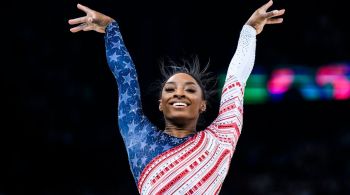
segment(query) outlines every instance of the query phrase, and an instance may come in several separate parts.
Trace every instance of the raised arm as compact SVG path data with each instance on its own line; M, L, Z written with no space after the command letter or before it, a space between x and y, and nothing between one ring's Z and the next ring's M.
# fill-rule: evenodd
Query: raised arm
M147 134L151 130L155 128L144 115L142 111L141 99L139 85L137 77L136 69L122 38L117 22L110 17L91 9L86 6L77 3L77 8L86 13L85 16L69 20L68 23L72 25L78 25L69 30L74 33L81 31L95 31L101 33L105 33L105 45L107 61L112 72L117 81L119 95L118 110L118 122L122 136L127 145L128 139L125 139L127 136L131 136L143 134Z
M235 75L241 83L245 84L253 68L255 58L256 36L261 33L263 29L266 24L278 24L283 22L283 18L276 18L284 14L285 9L269 11L266 10L271 7L274 1L270 0L270 1L256 10L247 21L242 30L240 36L235 54L232 59L229 66L226 77L226 80Z
M218 118L217 117L214 121L208 128L223 140L229 141L234 146L236 144L241 132L243 121L243 100L245 85L248 78L253 68L255 59L256 39L256 35L261 33L266 24L277 24L282 23L283 19L281 18L275 18L283 15L285 11L284 9L279 10L267 11L271 6L273 2L271 0L256 10L251 16L243 27L241 31L236 51L229 65L224 86L222 92Z

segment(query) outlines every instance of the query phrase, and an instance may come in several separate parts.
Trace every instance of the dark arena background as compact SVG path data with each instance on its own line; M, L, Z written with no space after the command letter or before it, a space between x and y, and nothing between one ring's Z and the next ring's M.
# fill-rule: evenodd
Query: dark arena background
M1 148L0 195L25 194L48 195L96 195L137 194L136 186L132 177L122 139L118 131L117 116L117 93L116 82L106 63L103 34L92 32L70 33L69 19L85 15L75 7L78 1L64 1L22 2L15 1L3 6L2 23L3 60L1 64L2 108L0 143ZM349 11L346 1L325 1L275 0L272 9L285 8L284 23L280 25L268 25L257 38L256 63L246 87L243 130L234 155L230 169L222 188L221 194L233 195L293 195L350 194L350 42ZM155 81L160 78L159 67L160 60L168 57L177 60L197 55L203 65L210 61L210 69L217 77L217 89L220 90L221 82L236 47L240 29L255 9L267 2L262 0L244 1L156 1L84 0L78 2L116 19L119 23L124 40L136 66L139 76L144 112L156 124L162 129L162 114L158 111L157 93L153 91ZM208 124L218 113L219 96L213 96L204 123Z

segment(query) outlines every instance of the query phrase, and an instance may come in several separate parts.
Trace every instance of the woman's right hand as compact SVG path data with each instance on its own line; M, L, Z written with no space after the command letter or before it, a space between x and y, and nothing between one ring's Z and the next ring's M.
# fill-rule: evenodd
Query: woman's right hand
M112 18L101 13L91 9L83 5L79 4L77 4L77 8L85 12L86 14L87 15L82 17L71 19L67 22L71 25L78 25L69 29L73 33L75 33L83 30L84 31L89 31L93 30L100 33L105 33L105 29L110 22L114 21Z

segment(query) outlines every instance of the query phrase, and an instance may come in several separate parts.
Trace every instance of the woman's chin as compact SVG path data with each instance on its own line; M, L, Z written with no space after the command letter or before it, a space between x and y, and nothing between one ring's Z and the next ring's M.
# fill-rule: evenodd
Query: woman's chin
M166 117L167 119L168 120L174 122L172 123L177 123L186 124L186 123L194 120L195 118L191 115L187 113L175 113L170 116Z

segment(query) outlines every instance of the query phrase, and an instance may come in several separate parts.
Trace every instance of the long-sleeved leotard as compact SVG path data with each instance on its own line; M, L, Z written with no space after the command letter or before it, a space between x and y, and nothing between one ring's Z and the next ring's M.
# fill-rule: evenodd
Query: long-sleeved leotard
M250 26L244 25L242 29L235 54L229 66L222 94L218 117L204 130L193 135L182 138L173 137L161 131L149 121L142 111L140 91L135 67L122 39L117 22L114 21L107 26L105 35L106 55L109 66L117 81L119 95L118 112L118 118L119 128L127 150L130 166L140 194L218 194L229 169L230 162L236 146L242 128L243 98L245 83L249 76L254 64L256 41L256 30Z

